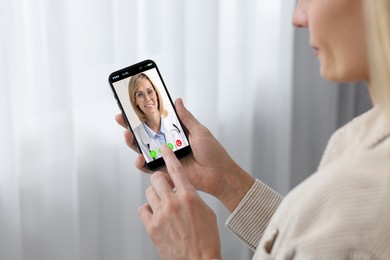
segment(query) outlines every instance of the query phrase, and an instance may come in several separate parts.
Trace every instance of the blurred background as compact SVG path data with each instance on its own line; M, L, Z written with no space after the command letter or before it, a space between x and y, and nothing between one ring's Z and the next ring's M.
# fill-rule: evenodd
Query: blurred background
M135 155L123 142L123 129L114 122L114 115L119 112L108 84L108 75L113 71L145 59L156 60L172 98L182 97L186 105L201 122L208 127L234 158L243 168L284 195L305 178L315 171L329 137L336 129L371 106L364 84L335 84L323 81L320 76L318 63L308 43L309 37L307 31L294 29L291 24L295 0L84 0L0 0L0 260L58 260L159 259L137 215L137 208L145 202L144 190L150 185L149 176L140 173L134 166ZM202 193L205 200L217 212L224 259L249 259L252 253L223 226L229 214L218 201Z

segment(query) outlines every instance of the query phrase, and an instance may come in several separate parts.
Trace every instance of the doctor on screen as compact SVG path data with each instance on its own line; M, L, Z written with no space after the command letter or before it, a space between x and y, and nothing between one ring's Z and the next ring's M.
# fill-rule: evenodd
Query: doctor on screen
M148 76L144 73L140 73L131 77L128 86L129 97L133 108L142 124L133 129L134 134L137 138L140 147L148 162L149 162L162 156L159 150L162 144L166 144L174 151L188 145L188 143L177 119L173 113L170 115L164 107L162 98L158 90Z

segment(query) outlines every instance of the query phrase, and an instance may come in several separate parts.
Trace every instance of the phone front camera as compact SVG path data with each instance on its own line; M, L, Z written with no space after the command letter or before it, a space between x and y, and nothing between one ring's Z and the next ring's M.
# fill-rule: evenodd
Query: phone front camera
M141 67L140 65L139 70L142 70L142 66Z

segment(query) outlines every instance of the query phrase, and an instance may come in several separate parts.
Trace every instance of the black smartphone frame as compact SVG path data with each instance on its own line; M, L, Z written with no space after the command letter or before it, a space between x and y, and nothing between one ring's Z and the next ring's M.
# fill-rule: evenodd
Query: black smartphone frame
M148 59L122 69L116 71L110 74L108 80L114 95L116 101L127 125L129 130L133 133L134 139L138 149L139 153L144 156L141 150L140 146L131 126L128 118L118 96L113 84L124 79L143 72L154 68L157 72L165 91L172 106L174 112L178 120L182 127L185 136L188 142L188 145L175 151L174 152L177 158L181 159L190 155L192 152L188 136L184 129L183 125L179 117L178 117L176 109L159 70L156 64L152 59ZM151 171L155 171L164 166L165 163L162 157L147 163L145 158L145 165L147 169Z

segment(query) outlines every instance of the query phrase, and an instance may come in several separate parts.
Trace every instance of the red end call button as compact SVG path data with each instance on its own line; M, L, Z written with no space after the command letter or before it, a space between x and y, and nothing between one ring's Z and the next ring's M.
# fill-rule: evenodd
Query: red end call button
M183 146L182 145L182 141L180 140L176 140L176 145L179 147Z

